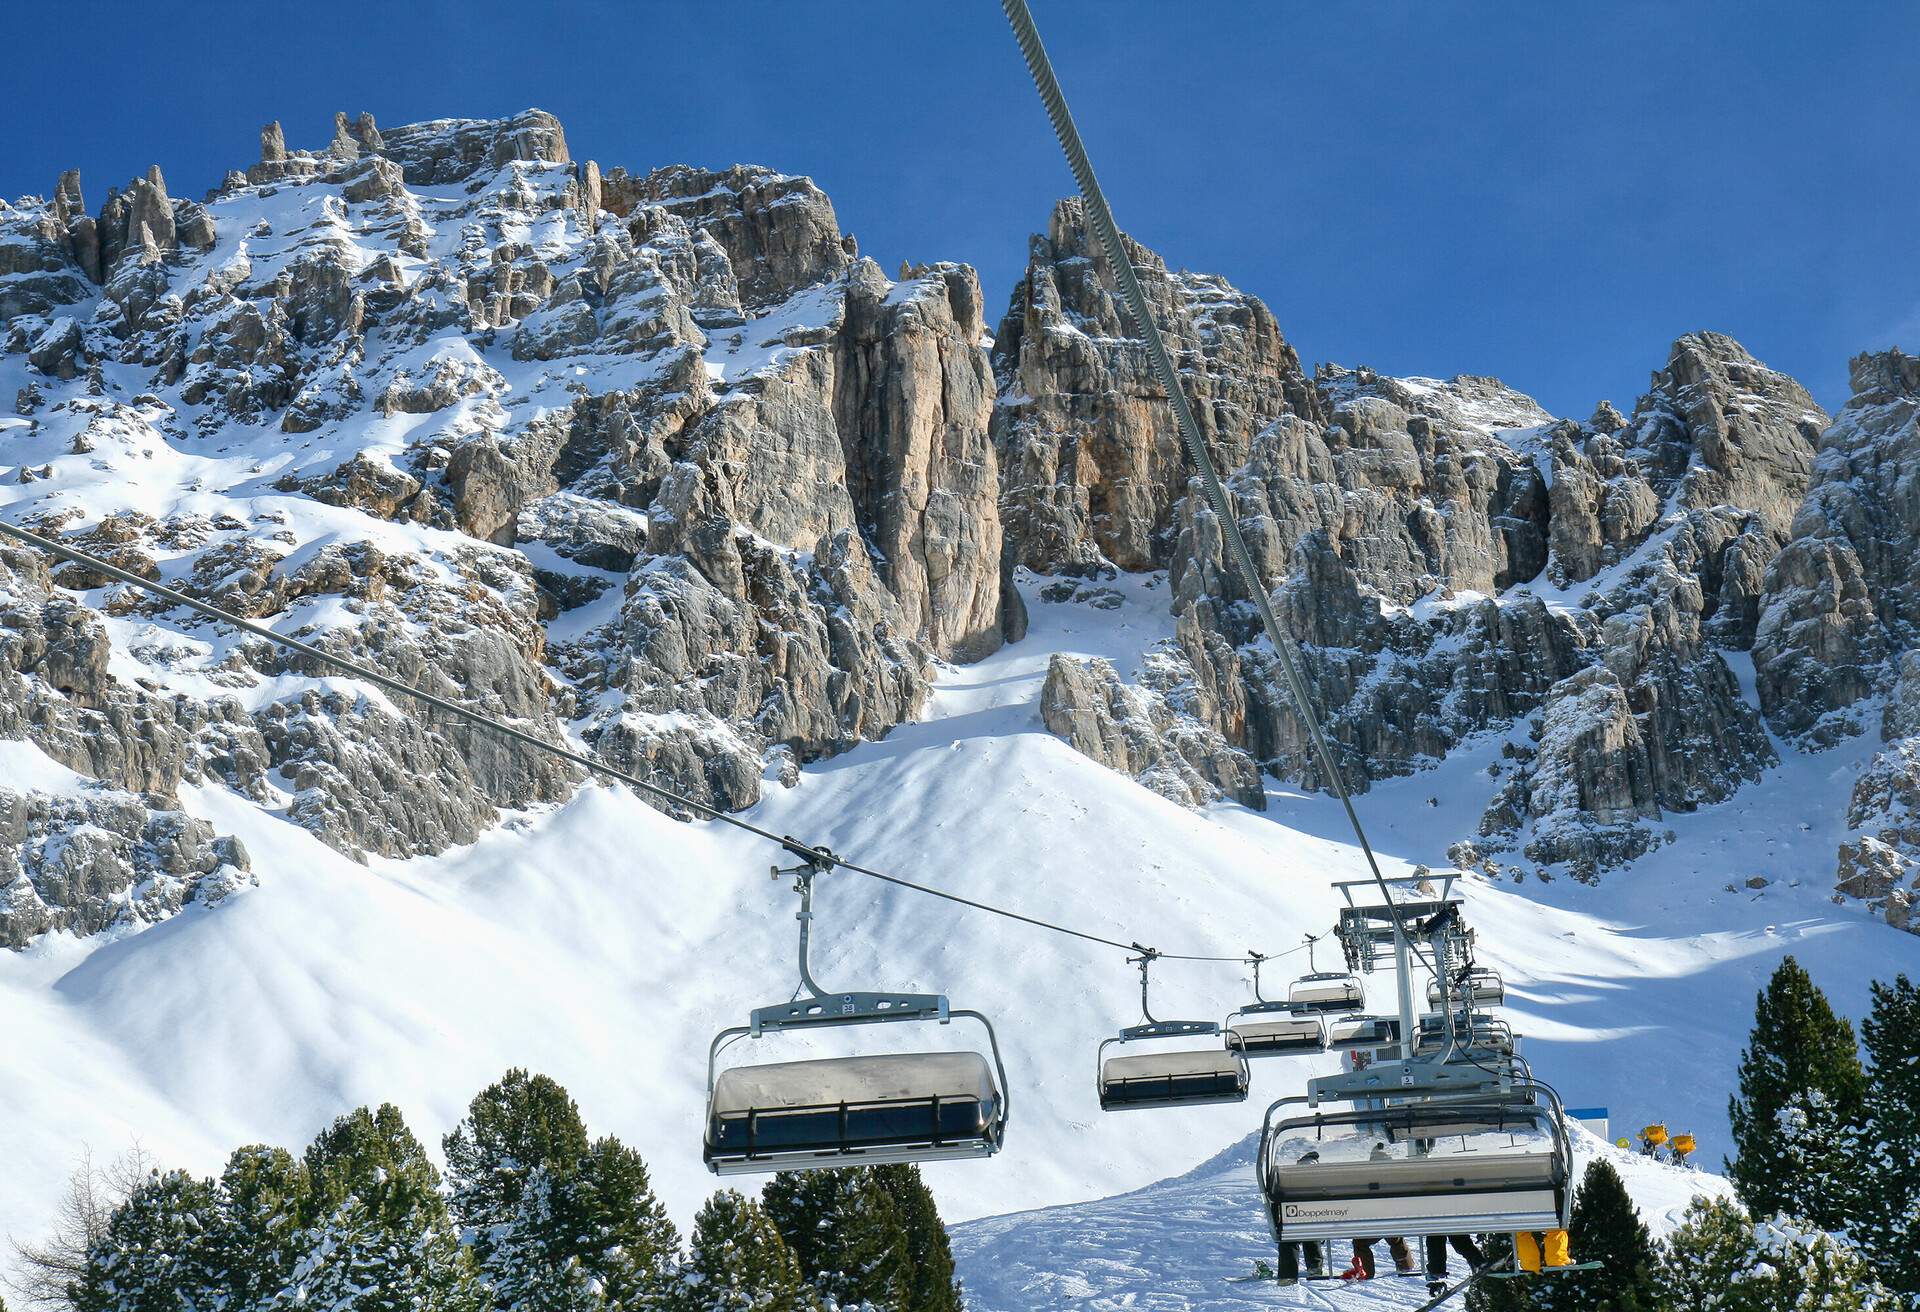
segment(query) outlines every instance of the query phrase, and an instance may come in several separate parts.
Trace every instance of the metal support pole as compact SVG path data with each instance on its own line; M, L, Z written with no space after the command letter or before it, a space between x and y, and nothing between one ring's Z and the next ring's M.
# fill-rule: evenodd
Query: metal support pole
M1400 1023L1400 1049L1402 1060L1410 1060L1414 1057L1415 1041L1412 980L1408 941L1401 918L1395 915L1393 929L1398 988Z

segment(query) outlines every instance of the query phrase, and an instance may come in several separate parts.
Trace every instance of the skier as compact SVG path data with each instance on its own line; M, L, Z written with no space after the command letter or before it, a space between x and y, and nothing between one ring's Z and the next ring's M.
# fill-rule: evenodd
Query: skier
M1544 1247L1544 1265L1548 1268L1572 1266L1569 1233L1564 1229L1553 1229L1544 1232L1544 1246L1534 1232L1520 1232L1513 1236L1518 1270L1538 1274L1542 1269L1542 1251Z
M1426 1271L1429 1293L1436 1297L1446 1290L1449 1265L1447 1251L1449 1246L1467 1260L1470 1271L1485 1264L1485 1255L1467 1234L1446 1236L1433 1235L1425 1238Z
M1377 1273L1377 1261L1373 1246L1381 1241L1377 1239L1355 1239L1353 1243L1353 1264L1339 1277L1344 1281L1372 1280ZM1395 1237L1386 1240L1397 1273L1401 1275L1418 1275L1420 1269L1404 1238Z
M1342 1280L1361 1280L1374 1278L1377 1269L1373 1247L1379 1239L1355 1239L1353 1246L1353 1264L1342 1276ZM1419 1268L1404 1238L1397 1237L1386 1239L1398 1275L1417 1275ZM1384 1142L1376 1142L1369 1156L1372 1161L1388 1160L1391 1156Z
M1303 1244L1282 1243L1279 1248L1277 1267L1277 1282L1282 1285L1295 1285L1300 1279L1303 1249L1307 1278L1327 1278L1327 1249L1319 1242L1308 1242ZM1308 1150L1297 1160L1303 1165L1317 1163L1320 1159L1317 1150Z

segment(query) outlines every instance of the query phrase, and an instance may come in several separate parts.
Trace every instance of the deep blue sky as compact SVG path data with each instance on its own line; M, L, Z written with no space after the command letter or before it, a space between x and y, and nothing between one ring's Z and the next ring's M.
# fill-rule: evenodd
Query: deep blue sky
M1602 395L1627 407L1681 331L1725 330L1838 406L1851 353L1896 343L1920 350L1920 4L1884 3L1153 4L1032 0L1120 222L1177 265L1221 273L1266 299L1303 355L1412 374L1495 373L1563 413L1585 415ZM1072 188L997 6L986 0L934 3L418 4L293 6L206 0L177 10L142 5L20 6L7 16L10 140L0 159L0 194L48 193L61 167L81 167L89 199L159 161L175 194L194 196L255 157L258 125L278 117L292 146L323 146L334 110L373 112L382 124L544 107L563 119L575 157L636 170L670 162L760 162L813 176L834 197L842 222L890 272L901 259L964 259L980 268L995 320L1053 199Z

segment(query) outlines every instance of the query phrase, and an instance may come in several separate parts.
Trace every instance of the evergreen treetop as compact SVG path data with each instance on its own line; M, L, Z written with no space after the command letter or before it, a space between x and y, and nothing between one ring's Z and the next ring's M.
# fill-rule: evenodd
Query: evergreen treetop
M905 1302L913 1280L907 1238L890 1195L876 1180L871 1167L776 1173L764 1190L763 1206L798 1259L802 1270L820 1296L850 1309L865 1304L892 1312L918 1312Z
M319 1136L304 1156L310 1183L308 1214L289 1297L307 1312L473 1312L482 1305L467 1255L457 1239L435 1170L395 1107L384 1105L373 1113L363 1108L339 1119Z
M228 1290L228 1309L265 1307L289 1286L299 1255L298 1238L301 1218L308 1208L309 1181L305 1165L283 1149L257 1145L237 1149L230 1157L218 1183L218 1229L214 1238L215 1260Z
M545 1075L534 1075L515 1067L474 1097L467 1116L443 1140L453 1209L463 1225L476 1232L508 1220L519 1201L528 1173L541 1166L563 1173L570 1172L589 1150L588 1134L577 1107L564 1088Z
M1903 973L1890 983L1876 982L1872 987L1872 1007L1861 1028L1872 1075L1865 1101L1859 1156L1861 1195L1857 1235L1872 1256L1882 1282L1920 1304L1920 989Z
M794 1254L764 1209L757 1203L730 1189L712 1195L695 1218L688 1257L672 1298L667 1302L671 1312L818 1312L820 1305Z
M1654 1276L1655 1305L1662 1312L1893 1312L1895 1305L1860 1254L1841 1240L1815 1228L1782 1217L1756 1225L1740 1207L1725 1199L1695 1198L1683 1223L1661 1244Z
M1826 998L1792 956L1785 957L1757 1000L1754 1030L1738 1071L1739 1091L1730 1101L1729 1112L1737 1154L1726 1166L1742 1202L1756 1215L1774 1215L1792 1202L1807 1203L1805 1187L1795 1188L1804 1166L1792 1158L1809 1146L1790 1142L1793 1109L1799 1108L1817 1134L1856 1123L1861 1113L1865 1084L1851 1025L1835 1014ZM1814 1199L1818 1211L1831 1211L1845 1205L1838 1199Z
M965 1312L962 1291L956 1277L949 1237L938 1213L937 1206L916 1165L901 1164L872 1167L874 1179L891 1198L898 1221L905 1234L908 1266L906 1307L916 1312Z
M223 1279L209 1241L217 1226L216 1190L213 1182L177 1170L158 1174L137 1189L116 1209L105 1233L89 1254L86 1272L68 1294L75 1312L216 1312Z

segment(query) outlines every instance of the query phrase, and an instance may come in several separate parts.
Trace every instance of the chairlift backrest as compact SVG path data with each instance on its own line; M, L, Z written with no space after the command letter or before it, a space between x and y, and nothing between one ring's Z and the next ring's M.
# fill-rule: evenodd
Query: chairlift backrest
M1364 987L1357 978L1345 972L1315 972L1298 978L1288 988L1288 1002L1295 1014L1346 1013L1356 1011L1365 1005Z
M879 1054L754 1065L725 1070L717 1078L711 1095L704 1157L715 1174L983 1157L997 1151L1004 1128L1004 1101L992 1066L977 1052L940 1051L898 1054Z
M1318 1016L1272 1017L1265 1012L1249 1008L1230 1017L1225 1029L1227 1047L1251 1057L1279 1056L1318 1053L1326 1049L1326 1034L1324 1022ZM1287 1004L1274 1004L1282 1009Z
M1475 967L1467 972L1464 981L1469 1002L1475 1006L1498 1006L1504 1003L1504 981L1497 971L1484 967ZM1430 979L1427 986L1427 998L1429 1007L1439 1007L1443 1002L1454 1003L1461 997L1462 989L1459 981L1443 993L1439 979Z
M1256 1164L1270 1227L1280 1243L1374 1238L1382 1234L1415 1236L1565 1228L1570 1218L1571 1149L1557 1097L1541 1086L1505 1095L1478 1095L1326 1112L1275 1122L1276 1111L1294 1099L1283 1099L1269 1107Z
M1395 1018L1371 1016L1347 1016L1328 1021L1326 1047L1330 1051L1352 1051L1382 1047L1399 1041L1399 1022Z
M1192 1036L1220 1037L1220 1026L1209 1023L1184 1023L1176 1022L1136 1027L1100 1044L1098 1067L1098 1095L1102 1110L1161 1108L1243 1102L1249 1093L1250 1075L1245 1055L1222 1042L1202 1047L1185 1047L1109 1056L1108 1049L1149 1039ZM1169 1031L1157 1034L1144 1032L1157 1029Z

